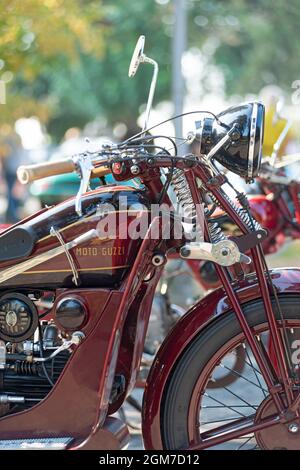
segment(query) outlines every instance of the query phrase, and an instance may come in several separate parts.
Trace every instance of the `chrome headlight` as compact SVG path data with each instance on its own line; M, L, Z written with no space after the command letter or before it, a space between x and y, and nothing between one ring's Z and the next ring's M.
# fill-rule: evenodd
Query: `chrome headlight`
M261 162L264 122L264 105L259 102L252 102L230 107L216 116L219 119L207 117L198 122L198 127L197 136L200 143L200 152L207 155L226 135L232 129L236 130L232 134L232 136L212 157L229 170L248 180L252 179L258 174Z

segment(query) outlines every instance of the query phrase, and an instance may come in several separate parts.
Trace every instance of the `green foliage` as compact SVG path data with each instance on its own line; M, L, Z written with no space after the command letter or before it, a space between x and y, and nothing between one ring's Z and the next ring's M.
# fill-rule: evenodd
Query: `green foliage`
M56 133L65 130L70 124L79 125L84 121L95 118L99 115L105 116L109 124L124 122L131 131L136 132L136 122L141 105L146 102L153 67L146 65L140 68L134 79L129 79L127 72L131 57L137 38L142 34L146 34L146 53L158 60L161 68L159 78L159 82L155 97L156 102L169 97L171 68L170 59L171 43L167 27L164 28L161 19L162 14L170 14L170 6L162 6L151 0L123 2L122 0L105 1L104 15L109 26L104 35L105 43L103 56L99 59L90 54L82 53L79 62L70 67L50 70L51 77L51 93L57 97L57 105L55 114L50 123L50 129ZM69 113L67 117L65 110Z
M103 20L101 5L101 0L5 0L1 6L0 29L0 78L7 83L7 104L0 114L0 123L11 123L19 117L35 114L42 120L46 122L52 114L54 97L49 93L51 89L49 70L64 68L79 61L81 53L92 54L96 57L100 57L103 51L103 36L106 26Z
M110 125L119 122L125 122L129 130L136 131L136 120L147 97L152 70L151 66L143 65L133 79L128 79L127 72L134 45L140 33L146 35L146 53L156 59L160 66L159 80L154 102L170 99L171 63L171 37L173 33L174 1L132 0L6 0L0 23L0 79L9 71L14 75L7 88L7 105L1 109L0 123L14 120L23 115L37 115L45 122L52 136L58 141L70 126L82 126L102 115ZM223 69L227 94L257 93L265 84L274 83L290 91L292 81L299 78L299 64L300 44L297 40L300 11L299 0L210 0L186 0L188 11L188 46L200 49L210 61Z
M214 0L214 2L203 0L193 0L190 22L193 26L190 30L191 34L190 42L199 35L204 35L213 45L212 61L221 67L224 73L226 82L226 90L228 95L235 94L256 93L264 86L270 84L276 84L287 90L291 90L291 83L300 76L299 66L300 44L297 40L300 16L300 7L299 0L247 0Z

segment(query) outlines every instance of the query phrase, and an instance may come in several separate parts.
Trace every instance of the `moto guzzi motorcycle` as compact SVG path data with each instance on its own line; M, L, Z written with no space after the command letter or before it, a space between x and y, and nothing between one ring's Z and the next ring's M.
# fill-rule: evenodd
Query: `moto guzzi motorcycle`
M118 145L108 145L93 153L86 152L66 160L19 168L18 177L24 183L46 176L77 171L82 179L78 195L54 207L46 208L3 232L0 237L0 390L0 448L115 449L124 447L128 441L127 425L113 416L135 385L154 293L169 252L177 251L183 259L209 260L214 262L222 286L194 305L176 324L158 351L147 380L142 411L143 436L146 449L190 449L227 448L296 449L300 447L300 395L298 357L293 338L299 326L300 271L296 269L268 270L261 247L267 232L252 218L245 196L238 193L239 206L227 196L222 187L228 178L215 167L216 160L246 179L253 179L259 172L265 107L257 101L230 108L216 116L199 113L193 138L198 139L201 149L198 154L178 155L175 142L166 136L167 145L157 147L146 131L154 90L153 80L148 101L145 126L141 133ZM230 370L238 347L245 348L245 368L232 385L221 390L207 387L224 370ZM243 235L233 238L227 237L211 223L208 197L232 218ZM109 172L119 181L138 176L144 184L145 190L116 185L87 191L89 180ZM141 62L153 63L155 80L158 65L144 54L144 37L138 40L128 74L133 76ZM39 313L38 303L49 290L53 293L53 305L50 311ZM255 273L244 275L243 267L252 260L255 267ZM168 192L172 185L178 204L171 203ZM274 352L271 359L267 347L271 341Z

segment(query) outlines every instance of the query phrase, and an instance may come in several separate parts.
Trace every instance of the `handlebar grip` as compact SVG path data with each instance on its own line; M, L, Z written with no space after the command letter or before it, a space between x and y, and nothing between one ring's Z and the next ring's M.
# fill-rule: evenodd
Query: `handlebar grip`
M111 173L111 169L103 166L98 167L97 169L97 167L93 169L91 174L91 178L100 178Z
M75 165L72 159L65 159L67 160L49 162L45 163L24 166L20 166L17 171L17 176L19 181L23 184L27 184L33 181L41 179L46 177L69 173L73 172L75 169Z

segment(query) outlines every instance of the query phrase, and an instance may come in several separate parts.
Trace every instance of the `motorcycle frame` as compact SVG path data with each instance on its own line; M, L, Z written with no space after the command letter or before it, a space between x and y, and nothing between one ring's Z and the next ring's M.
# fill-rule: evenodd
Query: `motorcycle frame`
M273 311L269 289L263 266L263 262L264 256L262 251L259 247L255 247L250 250L260 289L272 340L274 351L274 355L278 368L278 374L274 373L270 362L260 349L257 339L248 324L243 314L242 308L234 291L231 283L224 268L216 264L216 269L228 298L244 333L247 341L261 371L279 414L282 415L286 409L283 401L282 392L285 393L288 405L293 408L300 398L300 394L294 399L291 387L291 380L285 358L284 344L279 332L279 326L277 322ZM205 186L218 200L223 209L240 229L243 234L249 233L249 230L219 190L220 185L226 181L220 174L218 178L213 178L206 165L197 165L191 169L185 169L185 174L193 199L196 209L203 205L199 190L196 183L197 176ZM169 167L171 165L166 161L160 160L159 166ZM208 231L206 223L205 236L208 237ZM185 165L181 163L177 166L184 168ZM201 218L201 211L196 214Z
M296 240L300 238L300 201L299 199L300 185L297 181L293 181L288 185L283 186L277 182L259 177L258 180L263 193L260 197L270 198L277 209L272 212L271 218L278 220L272 232L263 245L265 253L270 253L274 251L270 238L275 238L282 233L284 239L286 236ZM287 193L294 207L294 214L292 214L286 200L282 195L283 191ZM250 199L250 207L253 200L254 211L256 206L260 204L260 200L256 201L256 197ZM275 243L275 251L283 244L283 241ZM294 216L296 223L292 220Z
M207 329L222 316L229 314L232 309L230 302L222 287L219 287L205 296L192 307L177 323L160 348L156 356L147 379L147 384L144 395L142 421L143 437L145 448L150 450L163 449L163 438L161 432L161 415L164 402L164 391L169 379L172 375L173 371L181 356L194 338ZM279 295L297 295L299 300L300 284L300 270L292 268L276 269L271 271L272 280ZM242 280L234 284L235 293L242 307L261 298L259 285L254 274L250 274ZM241 431L240 435L245 434Z
M299 198L300 188L300 184L296 181L291 181L289 185L283 186L275 182L259 177L258 181L264 194L268 197L273 195L273 203L277 206L279 213L284 220L280 223L278 222L273 234L275 236L282 232L286 235L290 236L293 239L300 239L300 202ZM291 212L286 201L282 196L283 191L287 192L294 206L294 216ZM265 251L267 254L269 251L270 244L266 244ZM296 225L293 221L293 216L296 220Z

